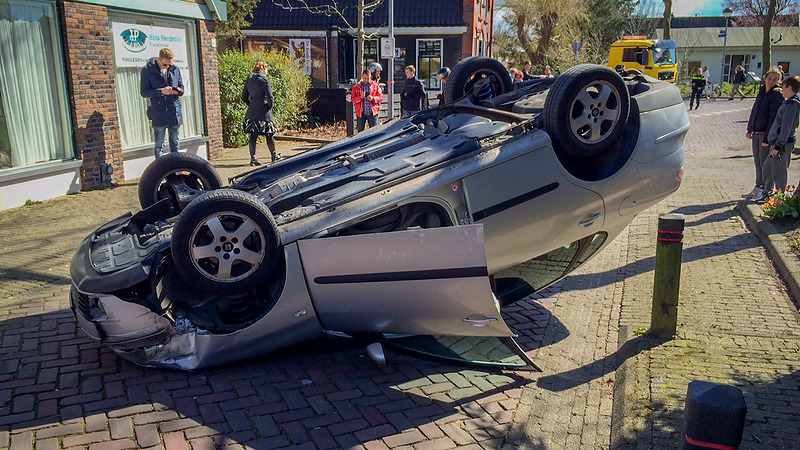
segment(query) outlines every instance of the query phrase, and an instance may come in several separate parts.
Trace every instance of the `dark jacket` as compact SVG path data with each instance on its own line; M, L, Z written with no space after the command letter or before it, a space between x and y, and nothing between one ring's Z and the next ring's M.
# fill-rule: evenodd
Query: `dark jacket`
M747 126L747 133L759 132L766 133L771 125L774 121L778 109L784 100L780 92L779 85L775 85L769 92L765 92L765 85L760 88L750 114Z
M184 95L184 87L180 71L176 66L170 66L167 70L166 79L162 76L156 58L152 58L141 71L140 95L150 100L147 113L154 127L177 126L182 124L182 110L179 96ZM162 95L160 89L168 86L175 87L180 91L179 95Z
M746 79L746 76L744 71L739 71L735 73L732 84L741 84L745 83Z
M800 98L796 95L786 100L779 108L774 121L767 136L767 141L770 147L778 150L782 152L786 143L796 143L796 129L800 123Z
M705 88L706 84L706 79L701 75L694 75L691 82L692 88L695 91L700 92Z
M274 101L274 96L268 79L264 76L257 74L253 74L245 83L242 94L242 100L248 107L244 118L256 121L274 121L272 113L272 109Z
M401 109L408 111L420 111L422 108L422 100L425 95L424 87L421 81L415 78L406 78L401 101Z

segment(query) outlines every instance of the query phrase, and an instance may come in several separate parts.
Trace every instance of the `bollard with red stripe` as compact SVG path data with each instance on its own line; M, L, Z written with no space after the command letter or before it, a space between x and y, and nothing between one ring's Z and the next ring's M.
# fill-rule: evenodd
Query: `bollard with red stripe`
M650 334L656 337L671 337L675 334L677 326L677 313L681 263L683 234L685 219L682 213L659 214L655 264L655 272Z
M747 408L742 392L737 387L696 380L689 383L683 420L684 438L681 449L686 450L713 449L718 450L736 450L741 443L745 424Z

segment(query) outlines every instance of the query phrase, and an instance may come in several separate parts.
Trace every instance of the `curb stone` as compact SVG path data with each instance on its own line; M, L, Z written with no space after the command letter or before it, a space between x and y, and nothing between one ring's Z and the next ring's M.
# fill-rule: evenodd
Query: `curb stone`
M743 200L736 205L735 210L739 212L750 230L757 235L765 248L785 283L790 296L796 307L800 301L800 260L795 255L783 236L771 222L760 217L762 211L759 205Z

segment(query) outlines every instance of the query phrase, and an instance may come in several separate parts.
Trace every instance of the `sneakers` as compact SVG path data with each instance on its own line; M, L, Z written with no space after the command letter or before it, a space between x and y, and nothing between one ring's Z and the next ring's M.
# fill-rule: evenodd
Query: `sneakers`
M259 166L263 164L254 156L252 156L250 162L250 166Z
M745 199L751 199L755 196L761 193L762 189L758 186L754 186L752 190L750 192L742 194L741 197Z
M751 198L751 201L758 203L765 203L769 198L769 192L767 192L763 190L760 191L760 192Z

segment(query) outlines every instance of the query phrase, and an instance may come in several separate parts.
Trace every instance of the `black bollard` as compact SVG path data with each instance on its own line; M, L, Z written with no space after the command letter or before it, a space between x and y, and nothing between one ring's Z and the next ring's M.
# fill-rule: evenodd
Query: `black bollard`
M691 382L688 387L683 424L684 431L683 450L708 449L734 450L741 444L746 416L747 408L742 392L737 387L696 380Z
M346 110L345 114L346 118L346 130L347 136L351 136L355 134L356 127L355 124L356 118L353 104L351 101L350 93L346 93Z
M670 337L675 334L677 326L677 312L682 250L682 241L685 221L683 213L659 214L655 269L650 335L657 337Z

